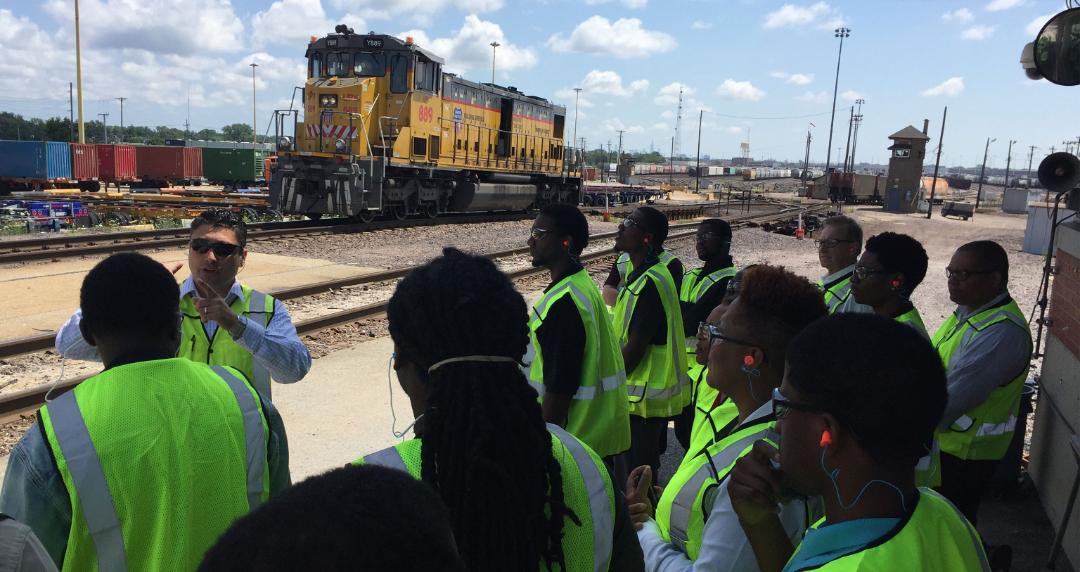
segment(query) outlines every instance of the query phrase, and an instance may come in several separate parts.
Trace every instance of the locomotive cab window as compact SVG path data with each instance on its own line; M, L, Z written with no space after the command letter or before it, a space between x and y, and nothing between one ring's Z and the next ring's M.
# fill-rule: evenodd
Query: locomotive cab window
M354 55L353 62L353 75L360 77L380 77L384 75L385 71L384 53L359 52Z
M404 93L408 91L407 72L408 74L408 60L406 56L398 54L394 55L390 58L391 74L391 93Z
M344 52L334 52L327 55L327 76L347 76L350 68L351 55Z
M323 59L321 53L316 52L311 56L309 63L309 78L318 79L322 77L322 63Z
M417 59L415 63L414 74L414 89L432 92L436 92L437 81L439 66L432 62Z

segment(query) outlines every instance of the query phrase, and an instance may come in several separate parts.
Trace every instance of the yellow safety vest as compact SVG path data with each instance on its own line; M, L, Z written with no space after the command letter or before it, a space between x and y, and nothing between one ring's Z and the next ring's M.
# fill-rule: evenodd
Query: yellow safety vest
M564 501L581 523L576 525L569 516L564 519L563 538L562 543L567 572L592 572L609 569L612 552L615 514L615 494L609 473L598 456L579 440L557 425L546 424L551 437L553 457L560 463L563 486ZM412 439L356 460L354 464L372 464L405 471L420 480L422 470L422 439ZM541 571L547 567L541 560Z
M920 458L915 468L915 485L921 487L935 487L941 484L940 463L940 449L936 437L928 454ZM914 329L929 342L930 338L918 309L913 306L910 310L896 317L895 320Z
M818 280L818 286L823 290L825 303L829 314L836 313L852 294L850 280L853 273L848 273L846 276L824 285L823 281Z
M216 329L212 338L208 337L191 296L181 298L180 309L182 315L181 332L181 340L177 356L212 365L223 365L239 369L258 391L269 398L271 394L270 374L266 368L255 362L251 353L232 339L231 335L220 326ZM242 286L243 297L227 297L226 302L234 312L264 326L268 326L274 314L275 298L246 286Z
M694 407L694 412L688 448L680 465L693 458L708 446L715 442L717 434L724 428L737 419L739 411L731 399L725 398L721 403L716 402L721 393L707 384L708 368L703 368L699 373L692 386L692 403Z
M910 570L931 571L991 571L981 541L976 530L951 503L939 494L927 488L920 488L917 503L912 514L892 533L853 553L841 555L826 563L805 567L786 566L783 572L798 572L804 570L854 571ZM819 528L824 522L823 518L811 528Z
M683 348L684 331L680 308L671 275L663 264L653 264L620 291L614 310L614 324L622 347L629 339L630 325L641 291L650 280L658 291L666 318L667 338L663 346L649 344L644 356L633 371L628 373L627 386L631 414L643 417L671 417L681 412L690 402L690 382L687 370L686 354Z
M526 375L542 401L545 393L543 378L543 351L536 334L553 304L564 297L569 297L577 309L585 332L585 343L579 388L575 394L567 415L566 429L591 447L598 455L605 457L621 453L630 448L629 408L626 387L626 376L621 352L599 291L587 270L583 269L552 286L534 306L530 320L530 344L524 360Z
M683 278L680 290L680 302L696 304L707 291L715 284L725 279L731 279L736 275L738 270L735 266L728 266L714 271L706 276L700 276L704 268L698 268L685 272ZM686 340L686 352L692 356L696 353L696 336L688 336ZM696 359L689 359L690 367L690 374L692 379L696 378L696 372L705 366L696 363Z
M1029 368L1026 364L1021 372L1001 372L1007 375L1012 374L1008 381L993 390L987 399L959 418L947 429L937 434L941 450L961 459L970 460L996 460L1004 457L1015 430L1023 385ZM949 316L934 335L932 342L948 370L955 357L960 354L986 329L999 323L1004 327L1019 327L1026 333L1028 338L1028 356L1032 351L1029 328L1022 312L1012 297L1008 297L999 304L970 316L962 322L958 321L955 313Z
M666 486L656 508L655 518L663 538L682 552L691 560L696 560L699 554L706 519L711 509L705 502L707 492L722 484L738 459L749 453L756 441L765 440L775 446L779 441L779 436L775 431L775 418L769 414L738 428L729 435L707 448L705 452L682 464Z
M100 373L40 409L41 423L71 503L72 519L63 563L65 571L195 570L208 549L234 521L267 500L269 488L267 457L268 427L257 392L235 370L176 358L120 365Z

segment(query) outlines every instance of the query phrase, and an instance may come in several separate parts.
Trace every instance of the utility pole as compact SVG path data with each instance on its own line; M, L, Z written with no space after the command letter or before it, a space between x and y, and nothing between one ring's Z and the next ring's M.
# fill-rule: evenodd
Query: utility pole
M804 161L804 167L801 179L803 190L806 191L806 180L808 172L809 154L811 141L812 139L810 127L814 127L814 123L809 123L808 129L807 129L806 146Z
M1029 159L1028 163L1027 174L1029 181L1029 185L1030 185L1033 157L1034 152L1038 147L1031 145L1029 148Z
M934 170L930 196L928 203L927 219L929 220L932 215L932 210L938 173L941 157L945 124L947 113L947 106L945 106L939 138L937 153Z
M850 156L850 147L855 114L854 111L854 106L850 106L849 125L847 140L845 147L845 152L844 165L842 171L845 172L849 172L848 163Z
M827 158L825 166L825 176L826 184L830 186L830 182L829 170L831 162L831 155L836 103L838 87L838 80L842 55L842 48L844 39L850 35L850 29L845 27L841 27L834 30L834 37L840 38L836 72L834 83L834 93L830 123L829 138L827 146Z
M989 144L997 140L988 137L984 151L984 158L980 174L975 207L976 211L978 209L981 201L981 192L984 180Z
M680 86L677 110L675 126L675 145L673 155L681 155L681 128L682 112L683 90Z
M115 98L120 102L120 132L118 142L123 144L124 140L124 125L123 104L127 97L119 97Z
M607 143L607 152L604 156L604 160L603 169L605 172L610 163L610 159L612 155L612 144L610 140ZM610 182L610 175L607 180Z
M674 135L671 139L671 151L669 157L669 187L673 186L673 163L675 143L675 138Z
M623 135L625 132L625 130L617 130L619 135L618 148L618 152L616 158L616 181L619 182L619 171L622 166L621 156L622 152L623 144Z
M249 65L252 69L252 80L253 96L252 100L253 110L253 118L252 129L253 127L252 144L254 149L257 139L256 100L255 68L259 66L254 61Z
M489 44L493 49L492 56L492 76L491 83L495 85L495 70L496 48L502 45L497 42L498 41L494 41Z
M702 127L703 114L704 110L700 108L699 113L699 121L697 137L696 162L695 192L696 193L700 193L700 171L701 167L700 160L701 131Z
M75 141L76 131L76 127L74 117L73 83L69 82L69 111L70 131L69 141Z
M1010 140L1008 149L1007 162L1005 173L1004 191L1009 188L1009 175L1011 160L1011 147L1017 142L1014 140Z
M580 93L583 89L579 87L574 88L575 94L575 99L573 135L572 141L575 143L577 142L578 106ZM580 155L583 149L582 146L575 154L575 163L580 165L581 161Z
M74 0L75 14L76 74L76 81L78 89L78 141L81 145L85 143L85 132L83 108L83 90L81 72L80 26L79 5L79 0Z
M102 117L103 121L104 141L105 144L108 144L109 138L108 140L107 123L107 118L109 113L105 112L107 113L103 113L97 114Z
M864 99L860 98L855 101L857 108L854 117L854 129L852 137L852 142L850 154L850 171L854 172L855 159L859 127L860 127L863 117L861 112L861 108L865 101Z

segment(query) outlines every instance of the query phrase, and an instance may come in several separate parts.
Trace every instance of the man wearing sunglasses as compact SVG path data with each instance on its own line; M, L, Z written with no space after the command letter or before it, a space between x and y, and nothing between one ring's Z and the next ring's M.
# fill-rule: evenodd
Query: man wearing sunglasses
M580 209L572 205L554 204L543 207L534 222L528 241L533 266L549 269L551 282L530 311L530 343L523 361L527 378L540 397L545 421L563 427L591 447L604 461L609 470L614 470L614 457L630 448L629 406L626 390L626 376L619 344L597 286L578 259L589 240L588 222Z
M614 306L620 291L625 286L627 277L633 272L634 266L629 253L623 251L613 264L602 288L602 294L606 303L610 306ZM684 266L681 260L663 247L667 234L666 229L654 245L658 261L666 266L674 281L677 293L681 288L681 282L684 275ZM621 224L633 224L632 215Z
M696 252L699 259L705 263L702 267L690 270L684 274L680 290L680 303L683 319L689 368L688 375L692 381L699 379L705 367L696 360L699 324L705 322L711 311L719 305L724 296L728 284L737 271L730 255L732 232L730 225L722 219L706 219L699 224L696 235ZM695 408L692 402L675 420L675 435L685 450L689 447L691 430L694 423ZM695 397L700 392L692 391Z
M213 365L227 365L240 370L260 393L269 398L271 378L281 383L293 383L303 378L311 367L310 353L298 336L284 304L268 295L241 284L236 278L246 259L246 226L238 214L226 209L209 209L192 221L187 263L192 273L180 286L181 338L178 356ZM84 340L79 330L81 312L77 310L57 334L56 349L66 358L100 361L97 350Z
M819 263L829 272L817 283L823 292L826 305L830 314L843 312L854 313L872 313L873 309L869 306L856 302L851 293L851 278L862 247L863 233L860 225L849 216L838 215L827 218L821 231L814 239L818 249Z
M950 299L959 305L934 334L932 341L946 367L948 379L948 402L938 434L941 452L941 490L974 525L982 495L1000 460L1004 457L1016 431L1023 435L1024 428L1016 426L1023 385L1027 376L1032 350L1030 331L1022 311L1008 293L1008 259L1005 250L994 241L978 241L965 244L954 253L946 269Z
M731 469L727 488L741 528L745 531L762 572L817 570L894 570L957 571L990 570L977 531L952 504L930 489L915 487L914 466L931 442L946 402L945 377L942 364L927 341L911 328L880 316L841 314L819 320L802 331L789 343L783 382L773 393L772 405L780 438L778 446L760 440ZM778 504L796 498L822 498L825 517L812 525L800 542L793 543L776 512ZM845 359L836 359L834 347L847 348Z

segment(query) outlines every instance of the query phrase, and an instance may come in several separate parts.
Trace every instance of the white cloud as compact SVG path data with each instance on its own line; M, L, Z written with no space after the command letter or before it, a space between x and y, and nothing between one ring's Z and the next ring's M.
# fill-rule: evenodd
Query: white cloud
M1033 39L1039 34L1045 25L1055 14L1046 14L1035 18L1026 26L1025 31L1026 35Z
M80 0L80 22L83 48L144 50L155 53L189 55L211 52L239 52L246 48L244 25L227 0ZM65 31L72 29L73 0L48 0L43 10L53 16Z
M791 75L783 71L774 71L770 72L770 76L777 79L786 80Z
M664 110L660 115L661 118L666 120L670 120L675 118L675 112L670 110Z
M658 131L670 131L672 128L668 123L664 122L657 122L652 125L651 129Z
M491 41L500 43L495 53L495 64L497 72L504 73L515 70L532 68L538 63L538 57L534 49L520 47L508 41L500 26L494 22L483 20L474 14L466 16L463 24L451 37L439 38L431 38L421 30L412 30L400 33L399 37L413 36L415 43L445 58L446 62L445 67L448 71L459 73L475 69L490 69L492 54Z
M840 98L850 102L854 102L856 100L865 98L865 94L854 90L847 90L839 94Z
M973 14L968 8L961 8L949 12L945 12L942 16L942 19L947 22L969 23L975 18Z
M677 105L680 91L681 88L684 98L694 95L696 91L692 88L679 82L673 82L659 89L657 94L654 98L654 102L658 105Z
M797 95L796 100L819 104L829 103L831 99L830 94L825 91L814 92L812 91L808 91L798 96Z
M980 25L974 25L962 31L961 38L968 40L974 40L978 41L990 38L993 34L996 28L992 26Z
M620 0L620 3L626 7L632 9L641 9L647 7L648 0ZM594 5L607 4L613 0L585 0L585 5Z
M778 9L766 15L763 24L764 29L775 29L791 27L802 27L810 25L815 25L820 28L834 28L844 24L844 20L837 10L825 2L820 1L810 5L785 4Z
M636 93L646 91L649 85L649 80L643 79L632 81L628 86L624 86L622 78L618 73L608 70L590 70L579 84L585 94L609 95L621 97L628 97Z
M280 0L272 4L267 10L256 13L251 20L255 46L262 46L268 44L282 44L295 47L300 46L313 35L322 36L332 31L335 25L327 17L320 0ZM350 25L359 33L366 32L366 25L361 19L359 29L353 24L357 23L355 18Z
M747 101L758 101L765 97L766 92L756 87L749 81L738 81L728 78L723 81L721 85L717 88L716 93L721 96L726 98Z
M940 84L931 88L927 89L922 92L922 96L932 97L941 96L954 97L963 92L965 85L962 77L953 77L946 80Z
M712 29L713 25L712 23L701 20L695 20L691 25L691 29L696 30L707 30Z
M553 34L546 43L552 50L562 53L575 52L607 55L625 59L646 57L654 54L672 51L677 45L676 40L668 34L643 28L641 20L634 18L623 18L612 22L601 16L595 15L580 23L566 38L561 34Z
M585 95L580 95L576 94L573 88L563 88L553 92L558 101L564 102L570 112L571 112L576 98L579 109L586 109L594 107L596 105Z
M736 126L728 126L721 129L721 131L727 134L738 135L743 132L743 128Z
M435 15L447 8L455 8L469 14L476 14L497 11L503 8L505 0L330 0L336 8L355 14L359 17L369 19L396 20L404 17L422 26L427 26L433 23Z
M646 130L640 125L626 125L620 118L616 117L605 120L603 127L608 131L615 132L620 130L630 134L637 133L641 133Z
M807 74L797 73L790 76L786 79L787 83L795 85L800 86L808 85L814 81L814 74Z
M1002 11L1025 4L1025 0L993 0L985 6L986 11Z

